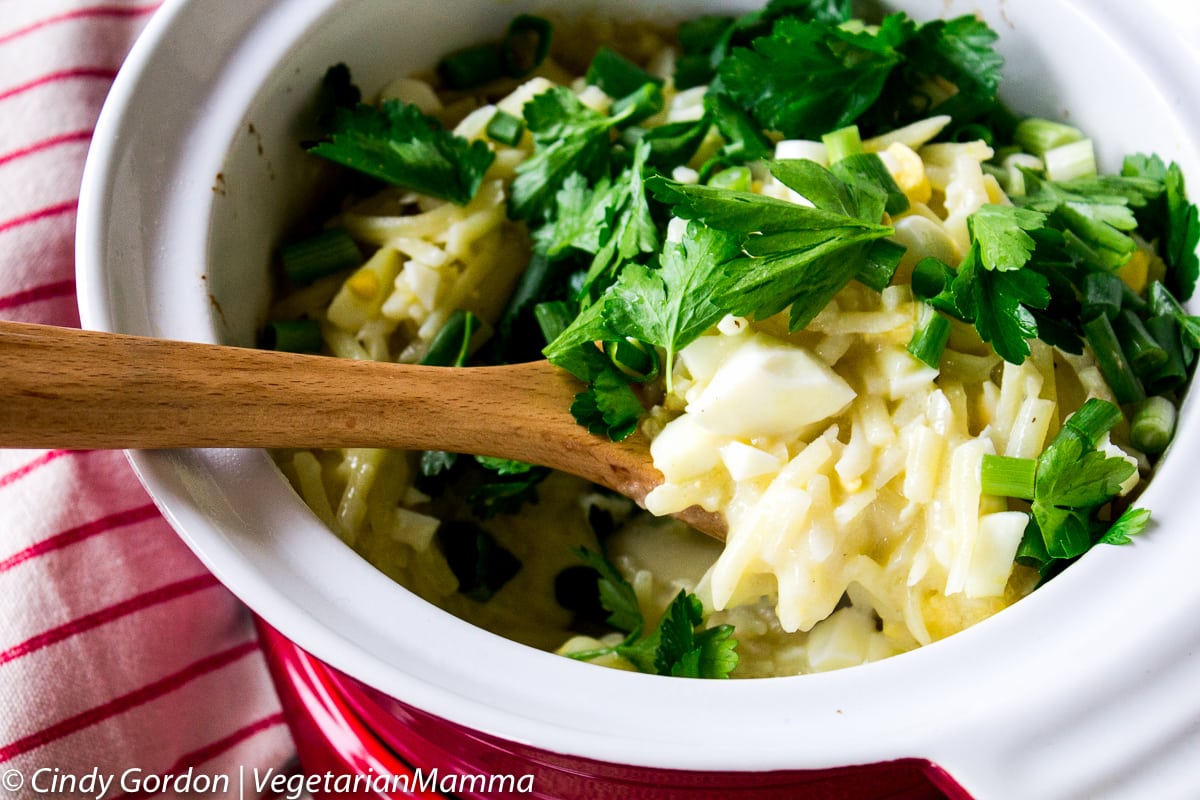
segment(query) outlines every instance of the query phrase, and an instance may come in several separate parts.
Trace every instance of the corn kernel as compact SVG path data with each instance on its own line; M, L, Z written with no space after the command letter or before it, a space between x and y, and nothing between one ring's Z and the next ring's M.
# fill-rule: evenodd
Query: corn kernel
M367 299L374 297L379 289L379 281L377 276L371 271L363 269L350 276L346 281L347 288L360 298Z
M1124 265L1119 268L1116 273L1134 292L1141 293L1144 289L1147 282L1150 259L1146 251L1140 248L1134 251Z

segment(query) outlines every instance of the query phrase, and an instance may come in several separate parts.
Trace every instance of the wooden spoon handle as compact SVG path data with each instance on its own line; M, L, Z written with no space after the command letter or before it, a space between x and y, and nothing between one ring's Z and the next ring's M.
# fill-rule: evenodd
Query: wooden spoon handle
M639 432L618 443L590 434L568 413L572 398L582 388L572 376L544 361L505 366L457 369L338 359L0 321L0 448L137 449L204 447L324 448L383 447L416 450L435 449L513 459L565 471L609 488L638 502L664 479L652 463L646 439ZM711 535L724 538L724 517L693 507L675 515Z
M571 399L581 388L573 377L543 361L509 366L457 369L379 363L148 338L3 321L0 330L0 447L54 448L297 447L393 447L403 449L437 449L515 459L567 471L621 492L639 502L663 478L651 465L645 438L638 436L617 444L588 433L569 414Z

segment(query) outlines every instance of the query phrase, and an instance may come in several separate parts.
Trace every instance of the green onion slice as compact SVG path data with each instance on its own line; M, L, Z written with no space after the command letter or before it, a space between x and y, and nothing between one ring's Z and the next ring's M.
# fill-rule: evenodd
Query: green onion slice
M1031 458L1023 458L984 454L981 466L981 485L983 493L1001 497L1011 497L1031 500L1034 496L1037 461Z
M1177 414L1176 406L1168 399L1160 396L1152 396L1139 404L1133 415L1130 428L1130 440L1134 447L1150 455L1157 455L1163 452L1173 437Z
M297 320L277 320L269 322L263 330L261 338L261 348L285 352L304 353L316 353L321 350L323 339L319 323L312 319L301 319Z
M427 366L462 367L470 353L470 342L480 323L479 318L471 312L459 309L452 314L435 335L426 354L420 363Z
M495 44L482 44L451 53L442 59L436 67L437 74L448 88L461 90L474 88L489 82L502 75L502 57L500 49Z
M279 257L286 275L295 285L306 285L322 277L362 265L363 257L358 245L344 228L330 228L314 235L286 244L279 249Z
M502 110L497 110L493 115L486 128L487 135L493 140L509 146L515 146L520 142L525 130L525 124L523 119Z
M1097 364L1120 404L1137 402L1145 398L1145 392L1127 359L1112 325L1107 316L1100 315L1083 324L1085 336L1096 358Z
M951 322L926 303L921 303L920 315L907 349L913 356L931 368L938 369L944 351L948 343L951 331Z
M524 77L540 66L548 55L553 35L553 26L546 18L528 14L520 14L511 21L500 47L500 55L505 74L511 77L518 78Z

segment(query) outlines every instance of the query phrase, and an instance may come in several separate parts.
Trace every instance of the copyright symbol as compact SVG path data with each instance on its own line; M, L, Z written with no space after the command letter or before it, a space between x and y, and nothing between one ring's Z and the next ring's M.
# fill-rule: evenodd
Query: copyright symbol
M23 775L19 770L10 768L4 771L0 777L0 788L5 790L14 792L22 788L24 781Z

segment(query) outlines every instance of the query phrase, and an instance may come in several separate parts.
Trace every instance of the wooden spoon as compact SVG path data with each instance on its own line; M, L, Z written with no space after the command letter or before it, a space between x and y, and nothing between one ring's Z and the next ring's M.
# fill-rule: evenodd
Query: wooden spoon
M160 339L0 321L0 448L135 449L214 447L313 448L370 447L449 451L513 459L569 472L643 503L646 494L664 479L652 463L646 438L638 432L620 443L587 433L568 412L580 385L571 375L543 361L505 366L460 369L361 361ZM694 507L675 515L707 534L723 539L726 529L724 517Z

